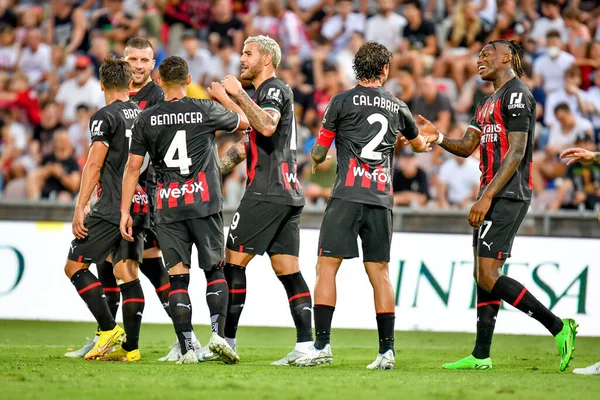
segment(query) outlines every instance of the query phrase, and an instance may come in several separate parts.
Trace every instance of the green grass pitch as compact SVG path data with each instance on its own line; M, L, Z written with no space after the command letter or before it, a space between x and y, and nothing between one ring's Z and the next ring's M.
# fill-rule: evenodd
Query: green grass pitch
M559 359L551 337L497 335L494 339L493 355L494 369L490 371L443 371L440 364L468 355L474 339L474 334L412 332L396 332L396 371L368 371L364 367L376 357L377 335L375 331L347 330L333 330L334 365L310 368L272 367L268 363L287 354L296 338L293 329L261 328L240 328L238 335L238 349L242 360L240 364L233 366L215 362L188 366L160 363L155 360L165 354L174 340L172 326L146 324L141 327L142 363L95 362L67 359L62 356L67 348L81 345L82 340L93 332L94 324L27 321L0 321L0 399L172 399L314 399L325 398L348 399L537 399L600 399L600 376L578 376L571 373L573 366L585 366L600 360L600 338L577 338L575 358L565 373L558 372ZM197 336L205 344L210 333L209 326L196 327Z

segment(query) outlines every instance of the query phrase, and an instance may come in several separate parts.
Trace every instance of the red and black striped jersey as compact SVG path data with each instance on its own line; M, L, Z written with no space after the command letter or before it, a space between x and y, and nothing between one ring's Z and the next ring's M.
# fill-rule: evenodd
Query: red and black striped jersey
M119 224L121 215L120 206L122 187L122 178L129 152L131 137L131 129L137 116L141 110L133 101L122 101L118 100L97 111L91 118L89 127L92 142L100 142L107 146L108 150L100 175L98 186L98 199L91 209L91 214L98 216L112 223ZM148 227L149 204L148 197L144 189L146 181L140 176L132 202L131 211L135 226Z
M505 83L502 87L492 94L483 98L478 104L476 113L471 122L470 128L479 132L481 136L480 145L481 194L496 174L509 149L509 137L512 132L524 132L528 134L526 152L514 175L496 196L527 201L531 201L533 185L531 172L536 109L536 103L528 86L522 81L516 77Z
M264 81L257 89L254 94L253 99L258 106L266 110L271 110L281 115L276 129L273 135L269 137L264 136L251 126L248 135L248 139L246 143L247 185L244 198L252 198L267 202L297 206L302 206L305 202L304 195L297 174L296 154L297 144L297 129L295 117L293 94L289 86L278 78L273 77Z
M162 88L154 81L150 81L143 87L137 92L130 92L130 99L137 103L142 110L149 108L155 105L164 100L164 92Z
M418 137L418 130L411 113L406 104L380 87L368 87L357 85L356 87L336 95L331 99L324 116L317 144L329 147L335 138L337 158L337 173L331 196L353 202L368 204L389 208L393 208L392 185L394 150L398 132L410 140Z
M148 152L156 173L157 187L155 194L155 211L154 215L156 223L169 223L188 219L205 217L220 212L223 204L221 184L221 176L217 151L215 134L217 130L232 132L238 129L240 119L238 114L225 108L216 101L185 98L162 102L141 112L133 127L133 135L130 153L137 155L144 155Z

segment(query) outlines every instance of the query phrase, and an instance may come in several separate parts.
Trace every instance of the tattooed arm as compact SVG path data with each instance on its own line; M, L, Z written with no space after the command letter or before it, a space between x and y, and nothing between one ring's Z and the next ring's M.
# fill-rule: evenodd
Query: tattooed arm
M239 164L246 159L246 154L244 141L242 140L233 145L220 160L220 169L222 174L226 174L228 173Z
M497 195L513 176L522 160L525 154L527 146L527 140L528 136L527 132L510 132L508 136L509 148L497 172L492 180L487 187L482 195L487 197L490 199Z
M497 195L513 176L522 160L525 154L528 136L527 132L510 132L508 136L509 144L509 148L497 172L477 202L472 206L469 216L469 224L478 230L483 223L485 217L491 206L493 198Z
M319 164L325 161L327 154L329 150L329 147L324 146L317 143L313 146L313 147L311 151L311 157L314 163L318 165Z
M460 157L467 158L472 154L480 143L480 133L473 128L469 127L461 139L457 139L449 138L444 136L442 141L439 145L444 149L449 152ZM420 133L425 137L428 143L433 143L437 141L440 133L435 126L430 121L419 115L418 118L422 124L419 129Z
M567 158L569 159L567 165L577 162L584 164L596 163L600 165L600 152L594 152L581 148L571 148L566 150L560 154L560 158L564 159Z
M239 105L242 110L247 116L251 126L258 132L267 137L272 136L275 132L281 115L277 111L263 109L254 102L243 89L240 89L233 97Z

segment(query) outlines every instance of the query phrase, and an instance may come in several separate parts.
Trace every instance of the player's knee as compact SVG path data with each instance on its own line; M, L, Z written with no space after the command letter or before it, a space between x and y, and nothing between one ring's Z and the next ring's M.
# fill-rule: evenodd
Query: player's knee
M82 269L86 268L86 266L79 263L76 263L72 261L68 260L64 268L65 275L70 279L76 272Z
M225 279L224 269L223 269L222 265L215 265L209 270L205 270L205 275L207 282L211 282L216 280Z
M488 292L491 292L498 278L497 276L489 271L480 271L479 275L476 279L478 286L479 286L483 289Z

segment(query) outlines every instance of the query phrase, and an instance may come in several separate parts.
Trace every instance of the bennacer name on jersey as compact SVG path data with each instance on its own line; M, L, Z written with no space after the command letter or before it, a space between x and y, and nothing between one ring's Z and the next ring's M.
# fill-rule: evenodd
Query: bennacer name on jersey
M176 125L174 124L197 124L203 122L203 116L201 112L187 112L183 113L171 113L165 114L151 115L150 120L151 126Z
M400 104L380 96L376 96L358 95L359 94L353 96L353 104L359 106L370 106L383 108L389 111L394 113L398 113L400 108Z

